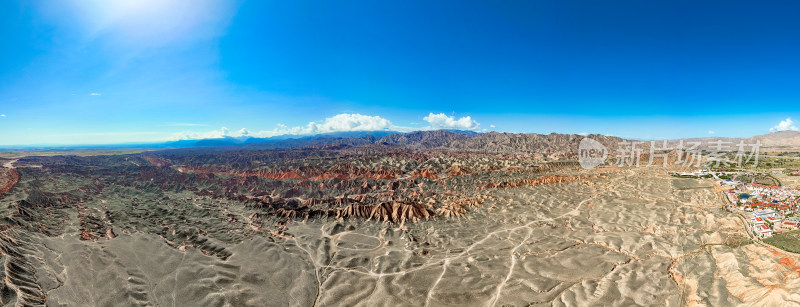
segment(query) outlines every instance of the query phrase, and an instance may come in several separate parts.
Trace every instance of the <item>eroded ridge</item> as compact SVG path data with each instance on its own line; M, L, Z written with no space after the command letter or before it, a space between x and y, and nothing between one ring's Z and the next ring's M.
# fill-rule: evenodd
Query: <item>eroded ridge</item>
M115 305L342 305L484 306L527 305L605 305L762 304L795 300L796 285L789 282L797 273L795 256L769 253L739 239L746 234L739 217L722 210L721 198L709 180L674 178L661 168L622 169L607 167L589 171L580 169L575 162L542 163L534 158L472 153L395 151L364 153L337 149L329 150L284 150L230 154L165 152L136 155L81 157L27 157L13 163L18 173L17 184L0 198L3 219L4 303L98 306Z

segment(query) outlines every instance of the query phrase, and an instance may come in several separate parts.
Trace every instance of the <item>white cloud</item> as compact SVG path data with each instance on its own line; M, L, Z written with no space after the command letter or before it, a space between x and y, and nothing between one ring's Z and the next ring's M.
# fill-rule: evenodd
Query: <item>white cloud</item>
M496 126L492 124L493 125L488 126L491 128L496 128Z
M91 93L88 95L93 96L100 96L103 94L101 93Z
M462 117L456 120L454 116L448 116L443 113L436 114L432 113L422 119L426 121L430 124L433 129L449 129L472 130L477 130L480 125L477 121L472 120L470 116Z
M715 131L714 130L710 130L709 129L708 134L715 134Z
M230 136L228 128L224 127L218 130L214 130L203 132L182 132L174 134L169 140L178 140L197 139L201 139L222 138L228 136Z
M370 116L358 114L339 114L335 116L327 118L321 123L310 122L303 130L304 134L309 134L324 133L346 131L368 131L389 130L395 126L388 120L379 116Z
M409 131L414 130L408 127L395 126L388 120L379 116L372 116L357 114L351 114L343 113L325 119L321 122L310 122L304 126L289 127L283 124L277 124L275 129L255 132L243 128L235 132L230 132L228 128L223 127L219 130L214 130L206 132L183 132L176 135L173 139L195 139L250 136L251 137L270 137L282 135L307 135L338 132L361 131Z
M789 130L794 131L798 131L798 129L794 124L794 123L791 118L787 118L786 120L782 121L777 125L770 129L770 132L787 131Z
M1 117L5 118L6 116L6 114L0 114L0 118Z
M367 131L388 131L407 132L421 130L454 129L480 131L479 124L468 116L457 119L441 114L430 114L423 119L431 125L426 127L408 127L395 125L389 120L379 116L343 113L327 118L320 122L310 122L304 126L298 126L290 127L284 124L277 124L273 130L251 131L244 128L232 132L226 127L216 130L201 132L183 132L175 134L170 140L198 139L232 137L271 137L283 135L309 135L338 132Z

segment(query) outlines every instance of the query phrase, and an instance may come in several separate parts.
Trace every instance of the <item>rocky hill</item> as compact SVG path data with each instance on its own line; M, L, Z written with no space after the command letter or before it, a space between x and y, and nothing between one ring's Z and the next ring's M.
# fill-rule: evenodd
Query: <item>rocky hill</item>
M616 148L618 143L624 139L616 137L594 134L586 136L571 134L561 134L553 133L545 135L532 133L524 134L505 133L489 132L472 138L452 141L446 147L453 150L476 151L482 151L496 153L537 153L553 155L571 155L577 152L578 145L582 139L589 137L601 143L610 149Z
M800 132L796 131L782 131L746 138L711 137L701 138L692 138L669 140L670 144L676 144L680 141L689 142L701 142L701 148L710 149L712 145L720 141L731 150L737 150L737 146L741 141L748 145L753 144L760 141L762 149L770 151L800 151Z
M759 140L764 146L773 147L800 147L800 132L796 131L779 131L781 132L776 132L751 138L749 139L755 140Z
M408 133L391 134L383 137L376 141L379 143L406 146L413 149L426 149L444 147L448 147L451 143L470 139L479 135L477 133L468 131L457 131L436 130L432 131L419 131Z

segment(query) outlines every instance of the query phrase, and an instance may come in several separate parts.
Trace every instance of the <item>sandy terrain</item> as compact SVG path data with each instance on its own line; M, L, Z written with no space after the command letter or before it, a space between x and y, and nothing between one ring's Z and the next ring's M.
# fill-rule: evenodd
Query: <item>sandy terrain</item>
M8 168L14 168L13 164L18 160L8 160L3 163L3 167Z
M575 179L544 183L510 178L495 187L468 191L486 200L461 216L394 223L357 218L329 217L292 218L271 229L258 210L234 201L209 198L182 191L154 192L103 184L78 176L40 182L41 168L22 168L19 187L0 199L0 212L15 222L0 230L0 249L3 253L2 305L97 306L597 306L664 305L668 306L800 304L800 259L743 241L747 236L739 218L720 209L722 201L710 181L669 177L664 169L606 169L594 171L563 170L560 175ZM67 207L49 198L32 199L30 193L39 189L53 192L70 191L76 205ZM113 196L136 194L134 199Z
M781 173L779 174L772 174L774 177L781 181L782 184L789 186L796 187L800 187L800 176L792 176Z

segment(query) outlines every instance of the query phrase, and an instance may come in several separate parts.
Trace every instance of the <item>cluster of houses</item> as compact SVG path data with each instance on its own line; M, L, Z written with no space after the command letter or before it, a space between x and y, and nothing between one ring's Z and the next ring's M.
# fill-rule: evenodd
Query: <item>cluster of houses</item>
M751 183L744 183L726 180L718 182L723 186L729 187L726 193L729 200L728 210L742 210L750 219L750 225L754 235L761 237L769 237L774 234L797 229L800 224L800 214L794 216L800 209L800 189L782 186L769 186Z
M800 222L800 217L790 217L784 218L774 210L770 209L766 209L762 210L758 210L752 211L752 214L750 224L754 235L761 237L769 237L774 234L797 229Z

